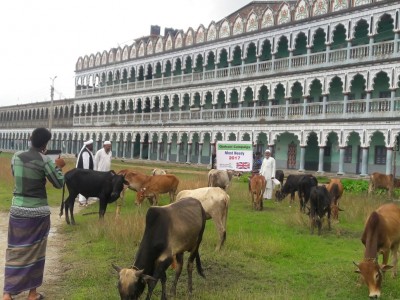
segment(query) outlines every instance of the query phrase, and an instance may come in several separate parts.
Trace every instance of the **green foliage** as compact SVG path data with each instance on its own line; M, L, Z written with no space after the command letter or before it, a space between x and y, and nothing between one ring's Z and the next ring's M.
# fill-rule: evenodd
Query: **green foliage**
M341 181L343 185L344 191L349 192L353 192L357 193L366 192L368 191L368 181L357 179L342 179Z

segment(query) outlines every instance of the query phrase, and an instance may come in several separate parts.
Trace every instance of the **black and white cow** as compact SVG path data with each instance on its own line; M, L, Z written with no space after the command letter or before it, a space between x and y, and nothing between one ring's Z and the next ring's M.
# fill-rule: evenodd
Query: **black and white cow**
M99 198L99 218L103 218L107 208L107 204L115 201L119 198L124 185L130 184L125 180L123 175L118 175L113 171L103 172L85 169L73 169L64 174L65 182L63 188L62 200L60 212L60 218L63 214L64 204L65 206L65 217L67 224L75 225L75 222L73 213L75 198L80 194L86 197L95 197ZM64 201L65 184L69 192L68 198ZM71 216L71 220L70 222L68 211L70 211Z
M148 285L148 293L146 299L150 299L153 291L159 279L161 280L162 288L162 294L161 299L166 299L166 271L176 257L175 278L173 282L171 290L174 296L176 293L176 286L182 270L184 252L190 252L187 268L188 274L188 290L190 295L192 292L192 279L193 263L196 258L197 273L204 277L199 254L199 247L202 240L206 219L206 214L201 204L197 199L191 198L185 198L177 202L161 207L150 207L146 215L146 219L145 230L132 268L121 268L113 264L113 268L119 273L119 280L118 287L121 299L138 299L144 291L146 284Z
M311 188L310 197L310 214L309 214L311 226L311 234L315 233L314 232L315 223L317 223L318 229L318 233L320 236L322 224L322 220L325 215L327 215L328 221L328 225L329 231L331 228L331 219L330 221L331 213L331 197L326 187L324 186L315 186Z

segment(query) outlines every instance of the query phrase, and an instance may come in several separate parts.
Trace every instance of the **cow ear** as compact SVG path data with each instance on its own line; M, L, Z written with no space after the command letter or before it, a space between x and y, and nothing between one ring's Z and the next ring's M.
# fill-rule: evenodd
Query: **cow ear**
M392 268L394 267L391 265L381 265L380 267L383 272L384 272L391 269Z
M119 273L120 273L121 269L122 268L112 263L112 267Z
M157 280L157 279L149 275L143 274L142 273L141 277L148 285L149 281L153 281L156 282Z

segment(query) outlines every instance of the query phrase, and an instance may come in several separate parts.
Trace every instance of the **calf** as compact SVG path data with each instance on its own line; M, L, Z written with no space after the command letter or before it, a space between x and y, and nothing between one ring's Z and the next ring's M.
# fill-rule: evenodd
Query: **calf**
M259 210L259 211L263 210L263 194L265 190L266 186L266 181L264 176L260 175L255 175L250 178L249 187L249 191L251 194L252 200L252 204L255 210Z
M381 206L373 212L371 214L367 220L361 240L365 247L364 260L358 264L354 263L357 267L356 272L361 274L369 289L369 297L380 297L381 291L381 286L383 278L383 272L393 267L393 277L397 276L397 266L398 252L400 241L400 209L397 205L390 203ZM378 264L378 256L381 252L383 256L382 266ZM392 255L392 266L387 265L390 251Z
M67 224L75 225L75 222L73 213L75 198L80 194L86 197L95 197L99 198L99 218L103 218L107 208L107 204L115 201L119 198L124 185L127 183L122 175L118 175L113 171L103 172L85 169L73 169L64 174L65 182L63 188L62 200L60 212L60 218L63 214L64 204L65 206L65 217ZM67 186L69 194L68 198L64 201L65 184ZM68 210L70 211L71 217L71 223L69 217Z
M176 198L176 201L180 201L182 199L190 197L194 198L200 201L206 214L206 219L212 219L214 222L220 237L220 241L215 250L220 250L224 243L226 239L226 223L227 219L228 209L230 198L228 194L222 189L218 187L204 187L200 188L191 190L183 190L179 192Z
M338 220L338 215L339 211L343 211L339 208L339 200L341 197L343 193L343 186L340 179L335 178L331 178L329 183L326 187L331 197L332 203L331 209L332 217L334 220Z
M398 181L394 178L392 174L388 175L376 172L375 172L370 175L369 187L368 190L368 194L370 194L377 188L382 188L387 190L390 198L392 197L393 190L394 186L398 187L399 186Z
M158 205L159 194L169 193L170 199L170 203L174 202L175 198L176 191L179 183L179 179L174 175L170 174L164 175L158 175L150 176L147 181L143 184L141 189L137 192L136 203L138 206L142 203L145 197L150 197L154 198L154 205Z
M322 220L325 215L327 215L328 221L328 225L329 231L331 228L331 223L330 219L331 215L331 198L325 186L312 186L310 194L310 215L309 213L311 228L311 234L315 233L314 232L315 223L317 223L318 229L318 235L321 235Z
M188 274L188 293L192 294L192 277L193 263L196 258L197 273L204 277L199 254L199 248L202 238L205 226L206 214L201 204L198 200L191 198L185 198L178 202L161 207L150 207L146 215L146 219L145 230L132 268L123 268L113 265L114 269L119 273L119 280L118 287L121 299L138 299L143 292L146 284L148 285L148 293L146 299L150 299L153 291L159 279L161 280L162 288L162 292L161 299L166 299L166 271L176 257L175 279L174 279L171 290L173 295L176 295L176 286L182 270L184 252L190 252L187 268Z
M209 171L208 176L208 187L219 187L225 190L227 190L231 183L232 178L234 174L234 170L217 170L213 169Z

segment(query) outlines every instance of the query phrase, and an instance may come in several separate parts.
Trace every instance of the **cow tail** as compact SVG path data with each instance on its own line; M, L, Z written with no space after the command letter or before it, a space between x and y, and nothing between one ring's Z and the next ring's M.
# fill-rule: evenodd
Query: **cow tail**
M204 278L205 278L205 277L202 266L201 267L201 262L199 253L198 250L195 258L196 260L196 267L198 274Z
M59 216L61 217L63 215L64 205L64 199L65 187L65 183L64 181L62 195L62 200L60 209L60 213Z

